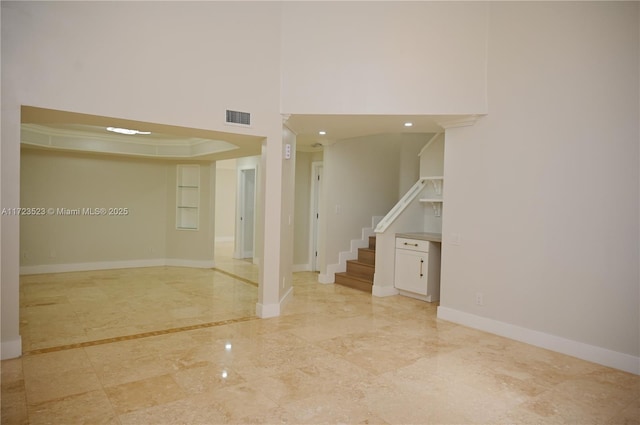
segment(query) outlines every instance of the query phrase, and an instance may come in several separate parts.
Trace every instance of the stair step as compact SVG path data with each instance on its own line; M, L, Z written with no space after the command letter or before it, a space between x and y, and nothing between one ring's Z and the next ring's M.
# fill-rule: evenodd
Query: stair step
M361 262L357 260L348 260L346 263L346 272L350 275L364 278L373 280L374 273L375 269L374 265Z
M351 275L348 273L335 273L335 283L355 289L363 291L370 293L372 292L373 280L372 280Z
M370 248L359 248L358 251L358 261L362 263L370 264L371 265L375 265L375 250Z
M373 236L369 236L369 244L368 248L374 250L376 249L376 237L375 235Z

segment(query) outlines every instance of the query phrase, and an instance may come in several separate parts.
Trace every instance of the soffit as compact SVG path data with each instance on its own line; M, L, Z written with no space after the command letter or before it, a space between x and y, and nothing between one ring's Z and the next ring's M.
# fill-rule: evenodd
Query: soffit
M107 154L123 154L129 156L146 156L152 158L213 161L260 155L263 137L234 133L199 129L85 114L32 107L22 107L23 133L37 131L53 136L72 135L76 143L72 146L57 146L44 142L30 143L30 148L82 150L82 139L92 139L104 144L108 139L123 145L132 142L139 146L133 152L101 152ZM297 149L301 151L321 151L323 147L343 140L377 134L420 133L436 133L453 126L470 125L479 118L475 115L349 115L296 114L283 117L283 121L296 135ZM151 135L126 136L111 134L104 129L109 126L151 131ZM91 150L92 143L86 142L86 152L101 153L98 147ZM149 145L156 146L158 152L165 152L160 155L149 152ZM208 154L205 146L209 143L212 151ZM412 127L405 127L405 122L412 122ZM318 134L320 130L326 131L325 135Z

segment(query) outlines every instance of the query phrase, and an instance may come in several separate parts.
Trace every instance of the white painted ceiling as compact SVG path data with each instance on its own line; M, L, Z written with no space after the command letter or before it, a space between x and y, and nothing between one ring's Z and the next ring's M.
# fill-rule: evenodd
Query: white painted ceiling
M23 142L28 138L24 135L35 130L55 136L65 135L76 141L73 145L56 146L55 143L23 143L24 148L84 150L88 152L98 153L109 140L121 144L156 145L161 155L145 154L143 149L132 149L138 153L122 154L163 158L187 158L197 160L220 160L257 155L261 152L262 137L239 134L237 127L229 126L229 132L214 131L128 120L32 107L22 107ZM460 116L376 115L291 115L285 120L286 124L297 136L297 149L303 151L321 151L323 146L352 138L377 134L408 133L431 133L443 131L443 124L461 118ZM122 136L105 131L108 126L150 131L151 135ZM206 149L195 150L196 156L186 156L172 148L191 144L200 146L208 142L212 153L207 153ZM223 148L226 142L236 147L231 150L213 152L218 148ZM106 148L106 154L119 154ZM404 127L405 122L413 123L412 127ZM322 130L326 135L317 134Z
M380 134L407 133L434 133L443 131L442 124L451 121L458 117L439 115L366 115L293 115L285 122L297 135L297 145L299 150L307 150L316 144L331 144L342 140L371 135ZM413 124L410 128L403 125L409 121ZM326 135L319 135L320 130L326 131Z

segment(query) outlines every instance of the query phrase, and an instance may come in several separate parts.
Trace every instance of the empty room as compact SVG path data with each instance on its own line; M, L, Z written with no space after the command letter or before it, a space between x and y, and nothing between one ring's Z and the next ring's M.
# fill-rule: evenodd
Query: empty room
M585 423L634 424L640 416L640 13L638 2L223 2L2 2L1 282L2 423L208 424L213 423Z

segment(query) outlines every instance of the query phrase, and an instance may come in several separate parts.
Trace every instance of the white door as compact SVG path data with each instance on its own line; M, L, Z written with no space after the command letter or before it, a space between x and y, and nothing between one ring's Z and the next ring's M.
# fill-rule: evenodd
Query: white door
M319 271L319 265L318 256L320 247L319 246L319 223L322 218L320 215L322 200L323 166L321 162L312 163L311 205L311 212L310 245L311 271Z
M239 196L240 202L240 212L239 216L240 224L240 248L241 258L252 258L254 251L254 233L255 211L255 193L256 169L241 169L240 190Z

